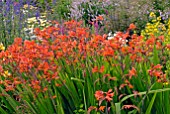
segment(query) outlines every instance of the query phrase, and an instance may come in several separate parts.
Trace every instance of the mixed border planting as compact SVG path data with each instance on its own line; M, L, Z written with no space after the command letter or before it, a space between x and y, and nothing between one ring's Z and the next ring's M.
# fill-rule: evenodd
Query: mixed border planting
M22 0L16 1L11 0L7 1L0 1L0 5L4 10L0 11L1 27L0 35L1 40L0 49L0 111L3 114L67 114L127 114L170 114L170 83L169 79L170 73L170 20L168 16L167 9L160 9L165 7L161 3L162 7L158 6L158 1L153 2L154 8L147 14L147 18L143 28L138 26L141 23L130 19L128 25L123 27L124 31L112 31L113 29L110 22L111 16L110 12L116 8L111 0L96 2L98 1L74 1L70 0L50 1L45 0L41 1ZM55 7L56 3L59 7ZM119 30L123 28L117 27Z

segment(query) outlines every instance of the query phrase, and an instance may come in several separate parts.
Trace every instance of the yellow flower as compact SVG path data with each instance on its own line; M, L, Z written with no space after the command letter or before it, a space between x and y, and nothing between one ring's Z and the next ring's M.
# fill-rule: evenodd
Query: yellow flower
M151 12L149 16L150 17L154 17L157 16L153 13L155 12Z
M7 69L5 72L4 70L3 76L6 77L10 76L11 75L8 71Z
M168 82L164 82L163 85L168 85L169 83Z
M158 18L157 16L157 20L160 21L161 19L160 15Z
M156 32L159 30L156 28L155 28L151 31Z
M148 33L149 32L146 28L145 32Z
M157 20L155 19L153 19L152 22L157 22Z
M30 9L37 9L37 8L31 5L29 5ZM27 9L28 8L28 4L26 4L22 7L25 9Z
M28 18L27 21L27 23L32 23L37 21L36 17L31 17L33 18Z
M0 51L4 51L5 49L4 45L1 43L0 44Z

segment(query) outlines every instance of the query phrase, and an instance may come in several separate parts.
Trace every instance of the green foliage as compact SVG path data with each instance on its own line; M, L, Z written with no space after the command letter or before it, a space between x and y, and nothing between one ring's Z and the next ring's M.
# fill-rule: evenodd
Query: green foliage
M54 15L56 13L57 14L57 18L59 19L63 19L68 20L69 18L70 9L67 7L71 4L71 0L58 0L55 7L55 4L53 8L54 12L53 11Z

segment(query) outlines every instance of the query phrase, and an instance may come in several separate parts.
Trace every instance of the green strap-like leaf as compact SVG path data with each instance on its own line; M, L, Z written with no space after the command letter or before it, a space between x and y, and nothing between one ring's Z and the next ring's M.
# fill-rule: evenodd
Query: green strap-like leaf
M120 103L115 103L116 110L116 114L121 114L121 103L119 102Z
M157 93L158 92L154 93L154 96L152 98L151 102L150 102L145 114L151 114L151 110L156 97Z

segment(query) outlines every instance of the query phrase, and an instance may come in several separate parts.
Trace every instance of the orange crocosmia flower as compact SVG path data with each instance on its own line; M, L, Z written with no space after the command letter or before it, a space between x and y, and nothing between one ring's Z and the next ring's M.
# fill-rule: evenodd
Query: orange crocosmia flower
M132 30L136 28L136 27L132 22L129 26L129 29L133 29Z
M130 56L130 58L133 62L137 57L137 56L138 55L134 54Z
M98 71L101 73L105 72L104 71L104 66L101 66L100 70Z
M62 57L63 56L63 52L60 51L59 53L59 51L55 54L57 54L57 57Z
M14 44L19 45L23 44L22 43L22 38L18 38L20 37L14 39Z
M3 70L3 68L0 64L0 72L4 71Z
M170 49L170 44L168 44L167 43L166 48Z
M162 35L157 38L161 41L164 41L164 36Z
M75 37L76 35L76 33L72 31L69 31L68 33L70 37Z
M57 84L54 85L58 87L62 86L62 85L57 83Z
M156 42L156 49L161 49L162 47L162 46L161 42Z
M13 81L14 85L16 85L21 84L21 80L20 82L18 78L14 78L14 83Z
M33 48L34 45L35 47L35 43L36 42L32 41L25 40L24 43L24 47L28 48L26 49Z
M92 67L92 73L98 72L98 67L96 65L93 69Z
M87 114L91 114L89 113L93 110L97 110L98 109L94 106L90 106L88 109L88 110Z
M110 47L106 48L108 47L106 47L103 53L104 56L113 56L114 54L114 50Z
M100 111L104 112L106 106L100 106L99 109Z
M40 28L35 28L34 31L35 34L39 34L40 30L41 32Z
M124 38L125 40L128 36L129 38L129 33L128 32L122 35L123 40ZM123 41L122 39L121 41Z
M97 22L99 20L100 21L104 20L103 16L101 15L100 15L96 17Z
M128 85L126 84L121 84L119 88L120 90L126 86Z
M107 34L104 34L103 37L105 40L107 38Z
M133 105L123 105L122 109L126 109L133 108L138 110L139 113L140 111L140 110L137 106Z
M110 40L109 45L110 46L114 49L117 49L121 46L117 43L115 42L111 42ZM106 43L107 43L107 42L106 41Z
M128 84L128 86L131 90L132 89L134 88L132 84Z
M112 89L109 89L107 93L106 91L106 95L105 99L109 102L111 101L113 96L114 96L114 92L112 92Z
M104 93L104 92L100 90L95 92L95 96L97 100L100 100L105 98Z
M130 79L133 77L131 76L136 76L137 72L136 74L136 70L133 66L131 70L129 70L129 75Z
M149 38L146 42L147 47L149 45L153 45L155 43L155 39L156 38L153 37Z
M154 71L153 74L155 76L158 78L160 78L163 74L163 72L159 71Z
M159 64L158 64L154 66L153 69L162 69L163 66Z
M43 90L44 92L48 90L48 88L46 86Z
M5 91L13 91L14 89L15 88L11 85L7 85L9 86L6 86Z
M52 99L54 99L58 96L54 95L56 96L52 96Z

